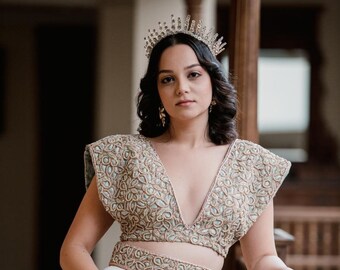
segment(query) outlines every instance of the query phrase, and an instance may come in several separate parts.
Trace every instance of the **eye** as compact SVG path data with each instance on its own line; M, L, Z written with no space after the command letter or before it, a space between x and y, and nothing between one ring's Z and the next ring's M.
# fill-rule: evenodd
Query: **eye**
M160 82L163 84L167 84L173 81L174 79L170 76L166 76L168 77L161 78Z
M201 76L201 74L199 72L195 71L191 72L190 72L188 77L191 78L196 78Z

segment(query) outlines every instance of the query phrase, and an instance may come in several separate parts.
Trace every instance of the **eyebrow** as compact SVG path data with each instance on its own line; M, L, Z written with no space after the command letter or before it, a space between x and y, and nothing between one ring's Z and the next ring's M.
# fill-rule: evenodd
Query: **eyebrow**
M197 63L190 65L184 68L184 69L188 70L187 69L193 68L191 67L202 66L198 63ZM164 73L170 73L174 72L171 70L167 70L163 69L165 70L161 70L157 73L159 74Z

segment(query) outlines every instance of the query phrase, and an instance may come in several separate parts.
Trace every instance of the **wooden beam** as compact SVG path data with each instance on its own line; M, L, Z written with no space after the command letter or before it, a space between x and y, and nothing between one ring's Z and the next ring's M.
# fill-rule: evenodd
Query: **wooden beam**
M201 8L202 0L185 0L186 6L186 10L187 14L190 14L192 19L196 21L197 22L200 18L201 20Z
M258 59L260 24L260 0L231 0L231 20L230 24L231 28L231 36L229 37L230 51L230 57L229 68L232 78L232 82L236 88L239 100L238 125L238 130L241 138L250 140L257 143L259 139L257 123L257 69Z

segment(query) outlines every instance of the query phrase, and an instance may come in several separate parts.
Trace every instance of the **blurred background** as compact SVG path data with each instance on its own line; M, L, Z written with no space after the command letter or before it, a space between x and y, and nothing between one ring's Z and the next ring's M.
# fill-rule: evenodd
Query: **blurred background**
M145 71L147 61L144 50L144 39L149 27L155 27L159 21L170 21L170 14L184 16L189 8L199 5L201 16L206 25L215 27L229 45L231 12L229 0L205 0L199 1L167 0L0 0L0 196L0 269L50 270L59 268L59 248L85 191L83 153L86 144L113 133L136 133L138 124L135 107L139 81ZM291 171L275 199L277 207L276 225L295 237L295 242L289 247L287 259L299 269L340 269L340 102L340 26L340 0L261 0L260 46L258 68L258 115L259 141L264 146L294 162ZM107 264L113 243L118 240L119 229L115 224L96 248L94 255L99 267L103 268ZM228 72L229 46L219 57Z

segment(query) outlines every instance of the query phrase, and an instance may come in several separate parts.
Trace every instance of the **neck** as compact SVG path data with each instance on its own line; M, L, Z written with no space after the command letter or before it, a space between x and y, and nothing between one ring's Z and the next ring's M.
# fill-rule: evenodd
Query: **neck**
M211 143L208 132L209 127L207 121L203 124L199 123L193 123L189 125L187 123L177 122L172 122L166 135L170 143L178 144L184 146L182 147L195 148L211 145Z

